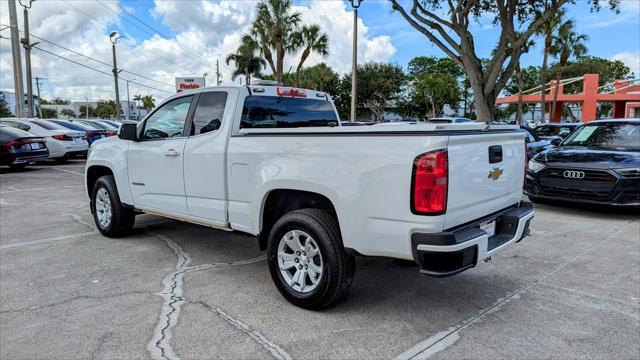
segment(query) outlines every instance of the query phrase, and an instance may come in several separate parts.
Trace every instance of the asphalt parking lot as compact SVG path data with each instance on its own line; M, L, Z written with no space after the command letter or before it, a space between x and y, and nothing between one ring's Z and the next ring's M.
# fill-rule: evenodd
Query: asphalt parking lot
M172 358L191 359L216 358L340 358L431 358L435 359L470 358L640 358L640 220L635 214L547 205L537 205L531 236L477 268L450 278L437 279L418 276L417 267L388 259L358 258L355 282L349 300L321 313L293 307L280 296L270 278L264 257L253 238L146 215L137 217L135 235L121 239L104 238L95 231L83 185L83 161L72 161L64 165L44 164L19 172L0 169L0 359Z

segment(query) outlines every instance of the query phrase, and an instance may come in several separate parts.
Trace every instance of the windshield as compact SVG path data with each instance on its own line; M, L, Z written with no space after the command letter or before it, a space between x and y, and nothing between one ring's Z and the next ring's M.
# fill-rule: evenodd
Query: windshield
M640 124L622 123L603 123L599 124L585 125L574 132L561 144L564 146L579 146L594 147L613 148L640 149Z
M536 127L535 131L537 135L542 136L565 136L569 134L573 129L572 127L568 126L541 126L537 128Z
M39 126L47 130L68 130L67 128L58 124L54 123L50 121L42 120L32 120L31 122L34 124Z

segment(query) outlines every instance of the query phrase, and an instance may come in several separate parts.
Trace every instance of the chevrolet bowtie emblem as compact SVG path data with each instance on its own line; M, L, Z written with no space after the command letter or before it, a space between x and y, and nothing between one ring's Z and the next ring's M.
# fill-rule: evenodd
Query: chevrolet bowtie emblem
M491 171L489 173L488 178L490 178L493 180L498 180L501 175L503 174L503 170L497 167L496 167Z

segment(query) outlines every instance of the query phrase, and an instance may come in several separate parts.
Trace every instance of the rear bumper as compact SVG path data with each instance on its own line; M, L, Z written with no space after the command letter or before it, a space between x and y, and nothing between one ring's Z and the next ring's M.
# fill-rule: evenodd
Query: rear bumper
M49 156L49 152L46 148L42 150L16 153L14 155L14 159L11 164L19 165L21 164L34 163L32 162L47 160Z
M411 237L414 258L420 267L420 274L443 277L454 275L476 266L479 260L485 259L502 250L512 244L521 240L529 234L529 224L534 215L532 203L522 202L516 207L510 207L499 212L441 233L414 233ZM496 234L491 237L478 225L492 220L496 220Z

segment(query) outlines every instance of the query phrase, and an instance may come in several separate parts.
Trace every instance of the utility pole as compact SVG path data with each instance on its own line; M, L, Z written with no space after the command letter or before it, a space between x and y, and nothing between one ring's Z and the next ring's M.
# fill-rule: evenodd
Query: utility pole
M353 44L352 48L353 52L352 57L352 68L351 81L352 85L351 94L351 108L350 121L355 123L356 119L356 111L357 89L357 30L358 10L363 0L350 0L351 5L354 10L353 25Z
M218 86L220 85L220 81L221 75L219 69L219 60L216 60L216 85Z
M131 112L130 104L129 85L130 82L136 80L135 77L134 79L126 80L127 92L127 107L126 120L129 121L130 119L130 110Z
M88 120L89 116L89 106L88 97L85 97L85 119Z
M203 76L204 83L204 87L206 87L206 78L208 75L209 74L205 72L202 76Z
M29 20L28 11L31 7L34 0L29 0L27 5L23 4L21 0L19 2L22 7L23 5L24 38L20 40L25 50L26 83L27 91L28 117L30 118L34 117L34 108L32 82L31 63L31 59L30 54L32 45L30 44L29 29Z
M36 82L37 96L39 102L38 113L38 117L42 118L41 108L42 104L42 101L40 95L40 80L42 80L45 78L41 78L36 76L35 78Z
M18 26L17 15L16 0L9 0L8 3L10 22L10 27L12 50L12 55L14 75L14 85L16 101L16 107L15 111L16 117L20 118L23 117L24 103L23 81L22 74L22 70L19 35Z
M113 66L113 72L115 87L115 92L116 114L116 119L120 121L120 110L121 110L119 94L118 73L116 55L116 46L117 40L122 37L115 31L110 34L110 40L112 44Z

